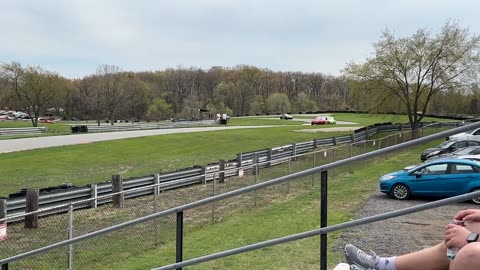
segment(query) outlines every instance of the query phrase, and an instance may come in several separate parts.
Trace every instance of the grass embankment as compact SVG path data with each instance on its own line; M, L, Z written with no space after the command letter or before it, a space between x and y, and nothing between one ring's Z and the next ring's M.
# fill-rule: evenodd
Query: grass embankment
M323 128L328 126L309 126L295 125L256 129L219 131L142 137L138 138L101 142L89 144L41 149L12 153L0 154L0 161L0 196L5 196L24 188L41 188L69 183L79 186L109 180L112 175L120 173L126 177L143 176L162 171L166 172L195 165L203 165L223 159L234 159L237 153L269 148L296 142L303 142L317 138L321 138L345 135L350 132L320 132L316 133L300 132L293 132L302 129L314 129ZM365 125L382 122L401 120L402 116L388 115L335 114L339 120L358 122ZM257 125L263 125L265 121L286 122L286 120L265 120L252 118L232 118L232 125L236 122L251 125L257 121ZM53 124L48 128L57 127L57 124Z

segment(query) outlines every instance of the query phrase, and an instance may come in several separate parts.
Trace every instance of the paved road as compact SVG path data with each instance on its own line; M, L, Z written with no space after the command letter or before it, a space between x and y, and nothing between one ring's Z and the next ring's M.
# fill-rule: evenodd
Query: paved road
M209 127L187 128L160 129L150 130L126 131L99 133L81 134L57 136L42 137L26 138L20 139L0 140L0 153L5 153L29 150L35 149L69 145L83 144L95 142L131 138L149 136L161 135L165 134L184 133L199 132L225 130L236 129L273 127L274 126L226 126L222 127Z

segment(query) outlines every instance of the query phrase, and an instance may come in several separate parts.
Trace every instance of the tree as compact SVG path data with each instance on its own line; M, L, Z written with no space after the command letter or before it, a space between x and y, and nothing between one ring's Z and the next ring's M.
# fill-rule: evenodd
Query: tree
M97 68L97 90L100 97L101 102L105 110L109 117L111 125L113 125L116 117L116 114L123 103L125 97L120 87L120 83L122 78L122 74L120 68L116 66L112 65L102 65Z
M369 93L364 93L370 97L375 96L381 100L396 100L402 104L408 116L412 130L417 129L433 96L440 92L450 89L462 90L468 88L478 71L475 69L479 62L479 36L469 34L468 29L461 28L456 24L449 21L445 24L440 32L435 35L425 29L420 29L410 37L396 38L389 30L384 31L379 41L374 44L375 53L373 57L367 58L364 64L349 64L346 69L346 74L351 76L355 79L367 83L372 82L380 86Z
M14 62L10 64L5 64L1 66L1 77L8 83L9 89L11 92L11 102L26 112L31 117L32 126L37 127L38 125L38 119L45 111L48 108L54 104L54 98L62 86L62 78L56 74L45 70L39 67L32 66L24 68L18 63Z
M126 100L125 101L125 109L127 116L132 118L132 124L137 119L142 119L146 113L148 109L150 101L152 98L152 94L150 90L146 84L140 80L132 73L128 73L125 79L122 84L122 87L125 93Z
M287 95L283 93L274 93L267 99L266 103L267 109L269 113L284 113L289 111L291 106Z
M294 100L294 105L293 103L294 110L299 112L316 111L317 109L316 103L305 93L304 92L300 92L296 97Z
M172 114L172 112L171 105L167 103L164 99L158 98L156 98L149 107L147 113L147 119L150 120L154 120L165 119L169 118Z

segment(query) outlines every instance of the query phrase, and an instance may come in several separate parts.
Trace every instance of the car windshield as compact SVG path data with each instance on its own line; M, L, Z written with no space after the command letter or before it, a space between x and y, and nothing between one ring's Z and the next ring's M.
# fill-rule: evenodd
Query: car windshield
M480 147L476 146L474 147L469 147L454 151L453 154L458 155L467 155L469 154L476 149L480 148Z
M457 141L445 141L441 143L438 147L439 148L447 148L456 142Z

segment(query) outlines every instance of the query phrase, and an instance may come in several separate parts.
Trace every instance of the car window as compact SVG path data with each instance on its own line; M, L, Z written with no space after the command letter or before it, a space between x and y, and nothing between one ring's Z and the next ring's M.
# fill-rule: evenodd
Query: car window
M480 129L478 129L472 134L475 135L480 135Z
M477 171L469 165L457 164L452 164L451 173L454 174L461 174L474 173Z
M476 146L480 145L480 143L476 141L469 141L468 144L470 146Z
M462 142L458 142L452 145L451 148L460 149L458 148L463 148L467 146L467 142L463 141Z
M447 164L434 164L436 165L432 165L424 167L421 169L420 170L421 173L426 175L433 174L446 174L447 168Z
M474 150L469 154L475 155L480 154L480 148L478 148Z

